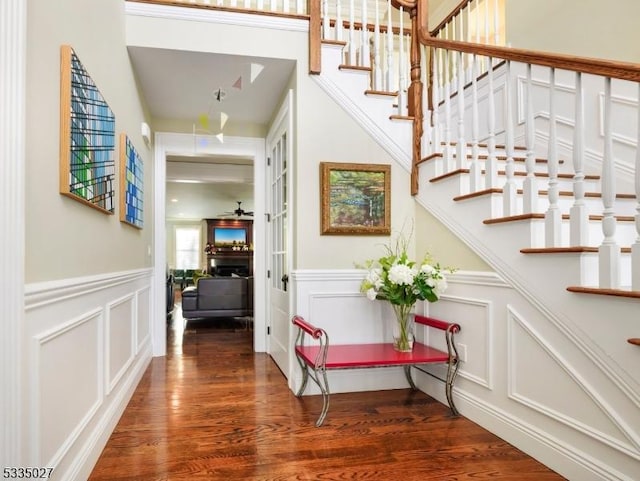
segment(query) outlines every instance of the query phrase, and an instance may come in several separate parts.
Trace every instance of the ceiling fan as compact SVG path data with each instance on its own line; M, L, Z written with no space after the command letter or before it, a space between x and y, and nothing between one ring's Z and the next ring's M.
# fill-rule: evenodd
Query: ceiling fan
M233 211L227 212L226 212L222 215L234 215L238 217L245 216L253 216L255 212L251 211L245 211L245 210L241 208L241 201L237 201L238 207L238 208Z

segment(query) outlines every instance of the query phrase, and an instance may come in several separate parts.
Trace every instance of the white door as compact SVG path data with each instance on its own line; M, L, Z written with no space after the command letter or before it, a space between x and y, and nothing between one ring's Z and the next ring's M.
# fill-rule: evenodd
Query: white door
M292 143L291 135L292 129L291 111L292 91L290 91L278 114L267 139L267 147L269 188L268 192L269 200L268 221L267 230L269 239L267 292L269 297L268 336L268 352L286 377L289 378L290 325L290 303L289 288L291 228L290 191L288 185L291 174L291 160L290 156Z

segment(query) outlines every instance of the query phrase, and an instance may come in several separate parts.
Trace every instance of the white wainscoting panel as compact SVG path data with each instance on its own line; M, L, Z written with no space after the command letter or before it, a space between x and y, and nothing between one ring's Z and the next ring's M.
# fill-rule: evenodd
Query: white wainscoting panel
M24 352L26 381L23 386L22 397L26 402L22 421L25 433L24 446L28 448L23 456L27 465L54 468L51 480L86 480L151 358L150 324L151 268L132 271L32 284L25 286L25 339Z
M135 300L135 294L130 294L112 302L107 305L106 344L105 352L107 357L106 363L107 373L106 380L107 384L106 388L108 395L112 391L133 361L135 340L135 329L137 322L134 316Z
M53 329L35 336L34 354L36 370L33 379L34 401L37 405L33 408L32 413L36 414L32 434L47 433L47 437L41 436L39 444L33 444L32 458L38 460L37 466L54 466L58 464L62 455L67 451L98 409L102 401L101 343L102 327L102 312L98 308Z
M558 351L525 320L515 312L510 312L508 319L509 342L508 381L508 394L510 398L534 410L571 427L576 430L626 453L638 456L639 435L617 423L621 416L615 414L615 408L609 405L605 396L595 390L593 386L573 367L571 362L563 353Z
M150 288L148 287L139 290L136 294L137 320L135 336L135 346L136 344L135 354L138 354L145 345L150 343L150 332L151 322L150 313L152 312L151 301Z
M461 364L458 375L488 389L492 389L492 351L493 334L492 329L492 304L490 300L449 295L445 292L437 303L427 305L430 316L449 322L454 322L461 325L461 331L455 336L457 345L461 347L460 355L466 352L466 357ZM442 350L447 351L446 341L440 330L429 328L425 340L427 344ZM442 377L446 371L445 367L434 366L432 369L439 372Z

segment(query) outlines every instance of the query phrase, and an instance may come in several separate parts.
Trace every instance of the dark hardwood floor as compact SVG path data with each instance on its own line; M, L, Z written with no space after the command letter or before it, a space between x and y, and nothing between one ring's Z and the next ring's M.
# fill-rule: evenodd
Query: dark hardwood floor
M94 481L105 480L376 480L385 481L440 480L563 480L560 476L464 417L451 417L448 408L421 392L398 390L332 395L329 413L322 428L313 426L321 407L320 396L297 398L287 387L285 378L267 354L252 353L252 332L243 321L189 322L184 330L178 307L168 330L168 353L166 357L153 359L89 478Z

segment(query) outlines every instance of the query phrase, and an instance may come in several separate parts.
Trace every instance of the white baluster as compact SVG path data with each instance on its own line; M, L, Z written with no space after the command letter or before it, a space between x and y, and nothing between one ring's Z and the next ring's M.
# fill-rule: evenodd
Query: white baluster
M432 123L432 112L429 107L428 91L423 89L422 100L423 122L423 135L421 143L421 156L422 158L434 152L433 144L434 138L433 140L434 129ZM422 67L420 72L422 85L426 87L427 85L428 58L426 46L420 45L420 64Z
M632 251L631 255L632 259L632 289L635 291L640 291L640 84L638 84L638 101L636 106L638 114L637 125L637 138L635 166L635 192L637 204L636 205L635 225L636 231L636 239L632 247Z
M258 0L257 3L257 10L262 11L264 11L264 0ZM217 0L217 4L220 5L222 4L222 0Z
M343 41L343 27L342 8L342 4L341 0L337 0L336 7L336 14L335 35L335 39L339 41Z
M251 5L251 0L244 0L244 5L243 5L245 9L250 9Z
M576 96L575 113L573 160L574 175L573 180L573 187L574 203L570 210L570 246L584 246L588 245L588 216L587 207L585 201L585 188L583 167L584 147L584 91L582 85L582 74L577 71L576 76L575 98Z
M456 168L461 169L465 168L467 158L466 154L467 148L465 136L465 128L464 124L465 110L464 75L462 52L455 52L454 54L457 60L458 69L457 86L458 125L457 153Z
M527 151L525 164L526 168L526 176L523 186L523 213L531 213L536 212L538 199L537 179L535 176L535 167L536 163L535 152L535 131L533 105L532 70L531 64L527 64L527 82L526 105L525 138Z
M433 48L431 54L433 61L432 95L433 117L433 124L434 128L433 139L433 152L441 152L442 147L441 142L440 109L439 105L441 97L440 89L441 81L441 74L442 50Z
M503 216L511 216L516 215L517 208L516 199L517 188L514 177L514 136L512 79L511 70L511 62L506 59L505 101L506 102L505 135L505 143L506 163L505 167L506 179L503 189Z
M493 188L498 185L497 172L498 171L497 164L496 150L495 127L496 122L495 117L495 99L494 82L493 59L489 57L486 62L489 66L488 73L488 117L487 160L485 164L485 189Z
M374 51L373 80L373 90L383 90L382 79L382 75L380 51L380 33L379 10L379 2L375 1L375 18L373 47Z
M271 0L270 3L270 10L273 12L277 11L277 1L275 0Z
M356 59L355 33L355 19L354 0L350 0L349 6L350 10L349 15L349 24L350 22L349 31L349 38L348 42L349 46L349 52L348 65L354 66L357 64Z
M399 46L398 77L399 81L398 90L398 115L406 115L406 94L405 85L406 81L405 66L404 38L403 31L404 26L403 23L403 8L400 6L399 35L398 42Z
M230 7L235 8L237 8L237 0L231 0L230 3Z
M289 0L283 0L283 12L285 13L289 13L290 11L290 4Z
M443 148L443 173L447 173L451 170L453 153L451 143L451 83L449 80L451 77L451 67L450 58L451 52L448 50L443 50L444 58L444 69L443 73L444 77L444 97L445 119L444 145Z
M388 13L387 24L386 47L386 62L387 66L386 77L386 91L391 92L395 90L393 79L393 28L391 18L391 0L388 0Z
M620 288L620 274L619 270L620 256L620 247L616 244L615 233L616 229L615 206L615 178L612 139L611 112L611 78L605 76L604 123L604 144L601 183L603 210L602 226L604 237L603 241L599 248L599 287L615 289Z
M545 215L545 247L557 247L561 245L561 212L558 204L559 196L558 173L557 138L555 84L555 68L551 67L550 72L549 130L548 161L548 192L549 206Z
M359 65L364 66L370 66L370 48L369 44L368 23L367 0L361 0L362 18L361 42L360 51L360 60Z
M479 122L478 99L478 93L476 67L477 56L474 54L471 58L471 67L470 69L472 81L472 138L471 142L472 146L470 173L470 189L472 193L481 189L481 169L479 165Z
M296 0L296 11L298 14L302 14L306 13L305 11L305 7L306 3L301 0Z
M323 0L322 5L322 27L323 39L330 39L330 19L328 11L328 0Z
M470 37L471 25L471 10L470 3L468 3L464 10L466 14L466 29L465 33L464 38L467 42L471 41ZM469 64L467 70L468 74L467 78L467 82L471 82L475 74L475 70L477 66L475 64L478 60L478 57L469 55Z

